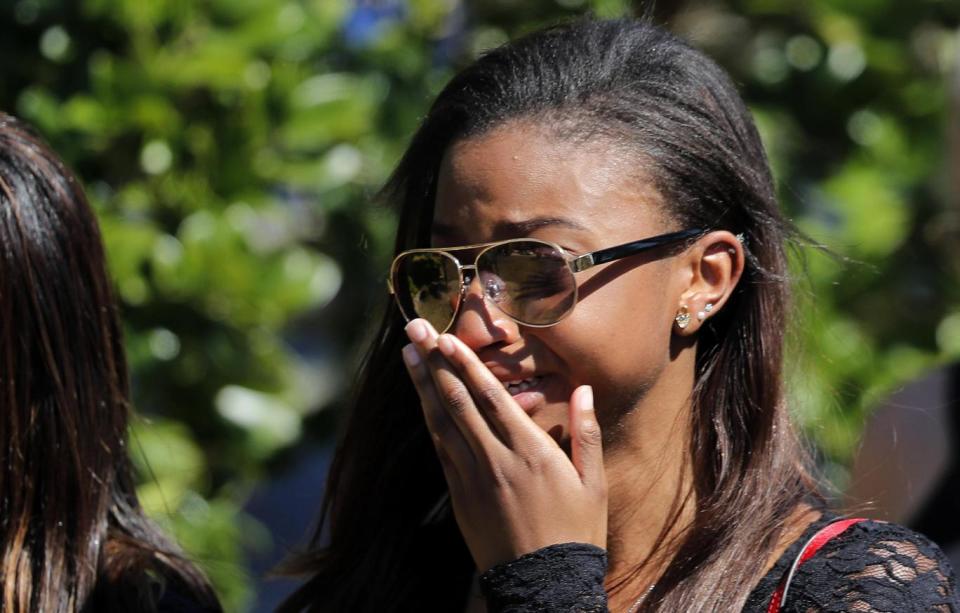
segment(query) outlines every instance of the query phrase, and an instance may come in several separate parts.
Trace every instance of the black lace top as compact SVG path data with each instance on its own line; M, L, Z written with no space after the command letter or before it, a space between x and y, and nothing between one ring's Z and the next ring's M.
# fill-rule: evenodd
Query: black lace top
M952 569L939 547L921 535L895 524L866 520L851 527L827 543L811 558L798 568L781 611L785 613L859 613L960 612ZM510 562L493 567L480 577L480 586L490 612L524 613L538 611L607 612L607 600L603 585L607 562L605 551L591 544L565 543L543 548ZM836 516L826 516L812 524L785 552L752 591L743 610L747 613L765 613L775 590L806 542Z

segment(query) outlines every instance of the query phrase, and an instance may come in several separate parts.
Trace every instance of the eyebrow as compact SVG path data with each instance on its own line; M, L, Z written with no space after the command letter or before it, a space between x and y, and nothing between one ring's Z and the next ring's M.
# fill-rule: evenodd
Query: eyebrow
M588 231L587 228L569 219L558 217L541 216L526 220L518 221L501 221L496 224L494 230L497 235L512 236L525 236L541 228L552 226L558 226L580 231ZM431 232L435 235L450 238L459 236L455 226L434 222Z

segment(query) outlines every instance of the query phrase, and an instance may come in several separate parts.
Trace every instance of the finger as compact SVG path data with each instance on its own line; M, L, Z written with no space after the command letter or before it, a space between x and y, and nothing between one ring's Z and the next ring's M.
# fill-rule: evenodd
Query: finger
M458 428L477 458L488 458L504 447L479 411L469 390L453 367L436 347L437 333L425 320L413 320L407 327L408 334L416 347L434 381L436 392L441 404Z
M473 397L485 418L504 444L515 449L518 444L522 445L529 442L531 436L543 436L543 432L517 404L504 386L481 361L476 354L459 339L449 333L438 336L437 345L438 349L455 368Z
M571 459L584 484L590 487L605 487L605 472L603 460L601 431L595 415L592 387L584 384L573 391L569 405L571 438Z
M403 360L420 399L421 406L430 436L438 452L438 456L450 485L450 477L447 464L460 475L465 474L475 461L472 451L458 428L442 406L442 402L437 394L434 382L422 357L414 345L408 344L402 350Z
M444 448L435 440L435 448L448 488L448 493L451 498L458 501L463 495L463 490L464 480L452 459Z

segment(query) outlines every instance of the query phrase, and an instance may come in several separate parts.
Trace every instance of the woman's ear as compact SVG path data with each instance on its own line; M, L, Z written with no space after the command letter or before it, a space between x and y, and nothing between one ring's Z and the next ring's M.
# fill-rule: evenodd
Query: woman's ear
M707 233L687 250L682 260L688 281L680 296L676 329L679 334L692 335L722 308L735 288L741 277L744 269L745 257L741 242L733 233L723 230Z

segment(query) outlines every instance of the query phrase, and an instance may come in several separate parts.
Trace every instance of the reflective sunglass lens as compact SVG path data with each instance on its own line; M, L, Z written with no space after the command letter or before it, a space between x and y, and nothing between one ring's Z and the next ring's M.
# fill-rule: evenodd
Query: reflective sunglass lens
M523 323L535 325L546 325L558 322L573 308L576 296L574 276L562 254L555 248L545 243L517 241L496 246L483 253L477 263L483 288L488 297L505 313Z
M434 252L430 253L412 253L404 256L396 263L394 279L394 290L400 307L406 319L424 318L441 333L450 324L456 312L460 297L460 281L457 263L449 256L443 253Z

